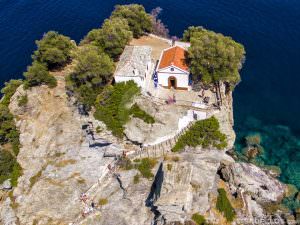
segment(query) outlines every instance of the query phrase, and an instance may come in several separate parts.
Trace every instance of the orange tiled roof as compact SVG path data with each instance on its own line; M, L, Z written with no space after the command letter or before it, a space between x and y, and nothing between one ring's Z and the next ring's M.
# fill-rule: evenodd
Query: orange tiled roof
M158 68L159 69L165 68L169 66L173 65L183 70L188 71L189 68L188 67L185 62L185 55L187 51L184 49L178 46L174 46L176 47L173 47L164 51Z

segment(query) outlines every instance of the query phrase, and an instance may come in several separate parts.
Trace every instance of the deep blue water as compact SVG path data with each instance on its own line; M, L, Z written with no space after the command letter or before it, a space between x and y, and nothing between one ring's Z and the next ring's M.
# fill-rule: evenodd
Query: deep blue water
M243 82L235 89L234 96L235 129L238 135L237 148L242 148L244 136L255 131L261 134L265 153L259 158L266 164L274 164L280 166L283 171L282 180L296 184L300 188L300 103L299 99L300 79L300 0L161 0L143 1L139 0L133 2L143 4L148 11L157 6L164 8L161 18L168 26L172 35L180 36L185 28L190 25L201 25L209 29L226 34L245 45L247 53L247 60L241 73ZM134 1L100 0L81 1L77 0L49 0L45 1L23 0L0 0L0 78L1 83L12 78L19 78L31 60L30 56L35 47L34 41L41 38L44 32L55 30L78 41L91 29L100 26L103 20L108 17L115 4L126 4Z

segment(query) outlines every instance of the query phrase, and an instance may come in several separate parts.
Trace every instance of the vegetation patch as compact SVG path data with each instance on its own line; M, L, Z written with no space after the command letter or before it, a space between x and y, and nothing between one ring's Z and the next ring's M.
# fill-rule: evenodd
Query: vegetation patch
M64 160L60 161L55 164L56 167L64 167L68 165L71 165L76 163L76 160L72 159L67 159L69 160Z
M192 220L198 225L205 225L207 224L205 219L204 216L201 215L197 213L196 213L192 215Z
M30 178L30 187L31 189L38 180L39 180L42 175L43 170L42 168L39 172Z
M131 108L130 110L130 114L134 117L141 119L146 123L151 124L155 123L155 119L150 115L143 110L135 103Z
M121 169L126 170L130 170L134 168L134 165L132 163L130 159L126 158L122 158L118 163L118 165Z
M59 68L67 64L71 59L71 54L72 50L76 47L74 43L70 40L70 38L60 34L54 31L50 31L45 34L44 35L42 39L38 41L36 41L37 47L37 49L32 56L33 60L45 65L49 70Z
M18 178L22 173L22 169L18 163L16 158L19 152L19 145L20 147L19 138L19 132L16 127L13 115L10 112L8 106L10 104L10 100L13 95L18 87L22 84L22 80L12 80L9 82L5 83L5 87L0 91L4 95L0 103L0 145L8 147L0 150L0 183L3 183L6 179L11 179L12 186L17 186L17 182Z
M167 164L167 170L170 171L172 170L172 164Z
M227 221L232 222L235 216L235 212L228 198L227 197L226 191L222 188L218 189L218 191L219 194L217 198L216 208L222 213L227 220Z
M26 95L22 95L18 100L18 106L21 107L26 106L28 102L28 96Z
M120 138L124 137L124 126L128 121L130 117L130 110L128 105L132 100L134 96L140 93L139 87L132 81L125 82L115 84L114 86L106 86L102 92L97 98L96 103L96 110L94 114L95 118L104 122L109 130L111 130L113 135Z
M99 205L102 206L108 204L108 199L106 198L100 198L98 202Z
M140 179L140 175L138 174L136 174L133 179L133 183L135 184L139 183Z
M24 88L27 89L36 86L42 85L46 85L51 88L52 88L56 87L57 83L57 82L54 76L53 76L49 73L48 69L45 64L40 63L36 61L35 60L32 64L32 65L27 67L27 71L23 74L26 79L24 83Z
M240 44L236 42L231 38L215 32L207 30L202 27L189 27L184 33L183 40L191 42L191 46L188 50L187 64L189 64L193 80L196 82L200 81L206 84L212 84L219 81L226 82L233 88L240 80L239 70L241 69L245 53L244 47Z
M154 175L151 171L152 168L156 165L157 161L156 159L152 158L143 158L137 163L136 167L139 171L143 177L149 179L154 177Z
M84 46L77 51L75 58L77 62L73 72L69 76L67 79L67 88L73 92L77 98L80 103L84 105L89 109L95 105L95 101L98 94L102 92L104 86L112 79L112 75L114 71L114 64L111 58L102 50L94 46L88 45Z
M204 120L198 121L187 131L180 137L175 145L172 149L173 152L177 152L183 150L186 146L193 147L200 146L204 148L213 147L217 148L218 149L222 149L226 147L227 145L226 136L220 132L219 128L219 124L218 120L214 117Z

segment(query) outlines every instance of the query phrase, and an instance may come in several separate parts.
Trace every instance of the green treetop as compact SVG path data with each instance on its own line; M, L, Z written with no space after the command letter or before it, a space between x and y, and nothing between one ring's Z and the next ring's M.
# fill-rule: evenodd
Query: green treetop
M43 63L47 65L48 69L52 69L63 66L68 62L71 60L71 51L75 46L70 39L71 38L58 34L59 33L53 31L49 31L49 32L45 34L41 40L37 41L36 42L38 48L34 53L32 57L35 60L41 63Z
M214 32L205 29L200 27L193 27L188 29L185 33L184 38L186 40L190 39L191 45L188 51L188 61L193 78L194 81L198 81L200 80L204 83L209 84L217 81L221 81L229 83L232 87L236 85L240 80L239 70L241 69L242 63L245 53L244 47L230 38Z
M130 4L128 5L117 5L114 10L112 14L112 18L123 18L127 20L134 37L137 38L141 36L146 32L151 32L152 28L152 19L150 15L146 13L145 9L142 5L134 4Z
M76 58L77 62L73 73L70 75L69 80L71 83L72 89L79 94L78 98L80 102L85 104L89 107L93 105L99 90L111 80L114 69L114 64L110 57L101 50L94 46L86 45L81 48L77 53Z
M195 27L196 26L190 26L189 28L184 31L182 41L186 42L190 42L191 36L193 36L193 33L198 32L202 32L203 28L204 27L199 26Z
M113 18L111 19L106 19L103 24L101 29L95 29L90 31L83 42L84 43L86 42L91 43L103 49L109 56L115 60L117 60L119 56L123 51L125 47L129 42L132 38L132 33L128 25L127 20L120 18Z
M28 66L27 70L28 71L24 73L26 80L24 84L25 86L25 88L27 88L44 84L49 86L51 88L55 87L57 84L57 82L55 78L51 75L47 69L46 65L43 64L36 61L34 61L31 66Z

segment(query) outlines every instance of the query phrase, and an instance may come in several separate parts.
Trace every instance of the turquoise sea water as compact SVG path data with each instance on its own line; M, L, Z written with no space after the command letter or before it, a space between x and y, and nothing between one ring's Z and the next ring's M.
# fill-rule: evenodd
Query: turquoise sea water
M104 19L108 17L115 4L136 3L144 4L148 11L155 7L159 6L164 9L161 19L168 25L172 35L180 36L185 28L190 25L201 25L209 29L226 34L245 45L247 53L247 60L241 73L243 82L235 89L234 96L235 129L238 137L236 144L238 152L244 147L244 136L253 133L259 133L262 138L262 144L265 150L258 160L264 164L280 166L282 173L280 179L288 183L292 183L300 187L300 149L299 145L300 135L300 103L299 99L300 79L299 67L300 63L300 0L176 0L154 0L150 1L142 0L135 1L107 0L91 0L87 1L73 0L51 0L45 1L23 0L0 0L0 82L21 77L23 72L31 61L30 56L35 47L34 40L40 39L43 33L49 30L56 30L78 41L92 28L99 27Z

